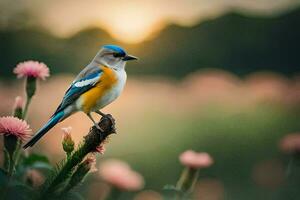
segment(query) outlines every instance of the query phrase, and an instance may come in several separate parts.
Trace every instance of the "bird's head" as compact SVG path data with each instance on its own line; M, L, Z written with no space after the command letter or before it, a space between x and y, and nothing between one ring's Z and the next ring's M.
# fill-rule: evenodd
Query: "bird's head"
M139 59L137 57L130 55L127 54L121 47L114 45L106 45L102 47L93 60L95 63L104 65L111 68L118 70L119 69L124 69L125 65L127 61Z

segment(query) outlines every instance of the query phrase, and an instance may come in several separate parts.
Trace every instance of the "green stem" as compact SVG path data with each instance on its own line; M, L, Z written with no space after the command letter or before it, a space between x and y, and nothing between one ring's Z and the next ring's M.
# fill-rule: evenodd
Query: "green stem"
M14 154L15 165L17 166L19 162L21 155L20 157L21 153L22 141L20 140L18 140L17 146L15 151Z
M71 154L71 152L66 152L67 160L70 158Z
M13 112L13 116L19 118L19 119L23 119L23 108L15 108L15 110Z
M28 110L32 97L27 96L26 104L23 112L22 119L25 119L27 115Z
M4 161L4 167L7 173L9 171L10 165L10 157L8 152L4 147L4 151L3 149L5 158Z
M286 171L285 173L287 178L289 178L291 174L292 170L292 168L294 161L294 157L293 154L290 158L290 159L287 166Z
M199 174L199 169L189 168L191 167L186 167L183 171L181 176L178 182L177 183L176 188L179 192L180 190L180 195L181 199L184 198L185 198L192 193L195 185L197 181Z
M37 79L34 77L27 77L26 82L25 88L26 92L27 99L23 114L23 117L22 117L24 120L27 114L30 102L36 91L37 85Z
M14 173L17 165L19 161L20 156L21 142L19 139L17 142L17 145L15 151L14 150L13 154L9 155L9 162L8 175L11 177Z
M10 156L9 159L9 163L8 176L11 177L12 176L14 172L15 164L14 160L12 156Z
M20 142L19 141L17 137L13 135L7 135L5 136L4 137L4 145L5 149L8 154L9 161L8 174L10 176L12 176L14 172L16 162L15 164L15 160L16 150L17 149Z
M112 186L112 188L107 198L105 199L108 200L118 200L120 197L122 193L122 191L117 188Z

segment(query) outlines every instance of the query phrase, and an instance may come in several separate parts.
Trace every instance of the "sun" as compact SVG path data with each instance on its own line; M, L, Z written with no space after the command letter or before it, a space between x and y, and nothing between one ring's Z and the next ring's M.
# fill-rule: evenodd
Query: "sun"
M145 2L141 1L140 2L122 1L122 4L118 1L112 1L106 5L100 4L96 4L91 8L89 4L81 4L80 7L69 6L68 10L61 10L64 8L59 5L56 5L38 19L43 26L48 29L57 36L67 38L88 27L98 27L105 30L114 38L126 43L140 43L147 39L155 33L160 31L166 24L162 19L160 11L155 12L154 8L148 5L144 5ZM80 12L82 10L91 10L88 13Z
M145 40L149 37L155 32L161 29L162 25L158 18L149 12L144 8L131 6L121 7L114 7L114 9L110 16L106 21L106 23L102 24L107 31L115 38L127 43L138 43Z

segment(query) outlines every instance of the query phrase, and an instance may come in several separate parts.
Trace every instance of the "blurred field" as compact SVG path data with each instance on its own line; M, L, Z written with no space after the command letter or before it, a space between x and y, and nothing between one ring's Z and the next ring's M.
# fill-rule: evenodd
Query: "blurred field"
M182 169L177 158L178 154L187 149L210 152L215 160L215 165L201 174L199 196L206 194L204 199L212 200L217 199L272 199L285 183L284 174L285 164L278 149L278 142L283 135L300 130L299 118L300 114L300 77L289 78L271 73L256 73L242 79L223 71L209 70L204 70L187 77L181 81L157 77L129 77L129 81L122 96L115 102L102 111L112 114L116 118L118 134L112 136L104 156L98 159L113 157L128 161L131 165L145 176L147 189L159 190L166 184L175 184ZM29 122L35 132L49 118L61 99L65 90L73 79L73 75L60 75L51 77L48 81L40 83L38 92L32 103L29 114ZM77 143L87 132L92 123L80 112L56 127L44 137L34 150L44 153L54 162L64 157L60 144L62 136L61 127L72 126ZM1 115L9 115L15 96L22 94L22 81L8 83L0 82L0 109ZM86 196L91 195L95 197L95 193L99 192L98 182L91 178L92 187L83 188ZM89 190L94 190L91 194Z
M300 20L300 0L294 0L194 0L176 1L161 0L157 1L139 0L123 1L89 0L81 1L25 0L14 2L7 0L0 0L0 116L11 115L15 97L23 94L23 80L17 80L12 72L17 63L28 60L35 60L43 62L50 68L51 76L48 80L39 82L38 91L30 107L28 120L34 133L46 122L56 108L73 78L94 56L103 44L116 44L123 47L127 52L140 58L138 62L127 63L128 82L122 96L102 111L114 115L117 123L117 135L112 135L105 154L98 157L98 162L107 158L118 158L126 161L145 177L147 191L133 198L137 194L127 193L119 199L142 200L160 200L158 193L167 184L175 184L183 168L179 163L178 156L183 150L190 149L209 152L216 162L211 168L201 171L199 182L196 187L195 200L300 200L300 168L293 184L286 179L287 164L289 157L281 153L278 147L279 141L284 135L300 131L300 76L299 72ZM78 113L58 125L52 130L31 150L47 155L53 164L65 157L61 146L62 134L61 127L73 126L73 135L78 145L93 123L82 113ZM100 181L97 173L86 181L78 190L89 200L98 200L106 194L109 189L108 185ZM145 199L148 194L153 199Z

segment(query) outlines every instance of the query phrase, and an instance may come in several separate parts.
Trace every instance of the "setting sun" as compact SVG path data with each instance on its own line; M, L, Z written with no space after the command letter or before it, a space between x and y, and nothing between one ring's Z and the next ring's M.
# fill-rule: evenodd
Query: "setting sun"
M118 7L114 7L111 15L106 21L103 25L106 30L108 30L111 35L115 38L128 43L137 43L142 41L149 37L153 33L157 31L162 28L162 24L158 18L146 8L136 6L132 5L128 5L126 6Z

